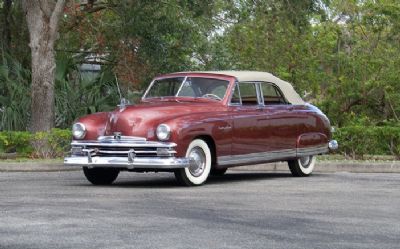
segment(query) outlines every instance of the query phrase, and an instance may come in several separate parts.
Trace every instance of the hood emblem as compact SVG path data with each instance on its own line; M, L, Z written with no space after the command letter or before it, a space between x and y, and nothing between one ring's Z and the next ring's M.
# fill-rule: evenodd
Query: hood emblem
M122 140L121 139L122 135L121 137L121 132L114 132L114 139L118 140Z

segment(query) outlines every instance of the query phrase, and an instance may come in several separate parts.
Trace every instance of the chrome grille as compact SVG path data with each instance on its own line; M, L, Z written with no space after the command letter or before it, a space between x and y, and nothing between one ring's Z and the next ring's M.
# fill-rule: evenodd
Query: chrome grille
M128 153L133 151L135 153L136 157L154 157L159 156L157 152L158 152L158 148L138 147L132 148L120 147L90 146L86 146L87 151L88 150L92 150L92 156L106 156L121 157L125 157L129 154ZM176 153L175 151L170 149L168 154L172 154Z
M71 154L75 156L104 157L170 157L175 156L176 152L175 150L176 144L167 142L147 141L143 138L131 137L123 137L120 139L114 139L110 137L99 137L99 140L81 141L74 141L71 143L72 147Z

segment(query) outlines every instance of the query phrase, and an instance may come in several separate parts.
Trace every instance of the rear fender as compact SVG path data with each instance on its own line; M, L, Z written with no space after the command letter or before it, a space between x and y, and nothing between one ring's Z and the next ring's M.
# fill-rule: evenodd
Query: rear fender
M296 153L297 157L301 157L304 156L322 154L328 152L328 142L329 142L328 138L325 134L317 132L311 132L309 133L305 133L300 135L297 140Z

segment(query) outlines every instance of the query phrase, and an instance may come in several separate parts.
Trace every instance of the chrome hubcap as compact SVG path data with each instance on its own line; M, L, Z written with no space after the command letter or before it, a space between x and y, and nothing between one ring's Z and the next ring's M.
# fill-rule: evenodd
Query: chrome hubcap
M190 174L196 177L200 176L204 172L206 163L206 157L204 151L199 147L195 147L193 148L192 148L189 154L189 158L192 158L194 162L194 164L193 162L189 168L189 170Z
M312 156L307 156L305 157L301 157L299 160L300 163L302 167L307 168L309 167L311 162Z

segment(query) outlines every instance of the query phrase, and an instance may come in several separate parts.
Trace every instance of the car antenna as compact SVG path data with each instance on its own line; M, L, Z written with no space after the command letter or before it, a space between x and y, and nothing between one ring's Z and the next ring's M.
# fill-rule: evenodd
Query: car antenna
M120 99L121 100L122 100L122 96L121 91L119 85L118 79L115 73L114 74L114 75L116 82L117 87Z
M122 95L118 80L118 79L115 73L114 74L115 78L118 91L118 92L120 99L120 104L118 106L122 108L123 108L127 105L130 104L129 101L122 97Z

